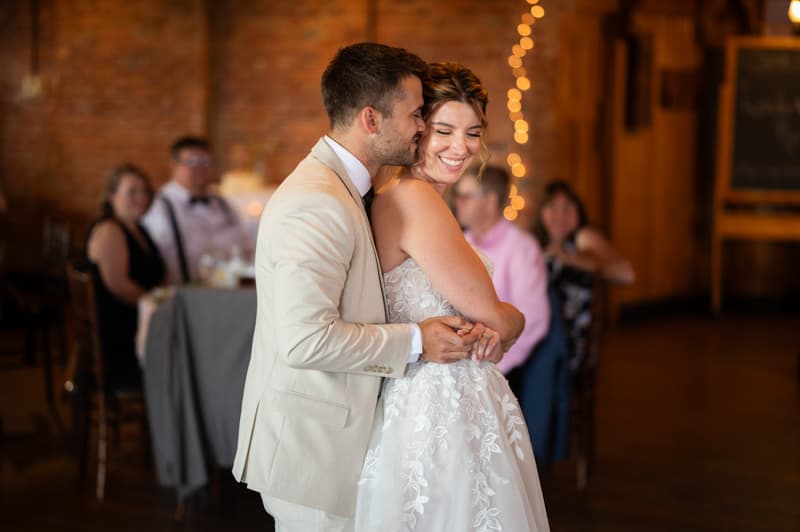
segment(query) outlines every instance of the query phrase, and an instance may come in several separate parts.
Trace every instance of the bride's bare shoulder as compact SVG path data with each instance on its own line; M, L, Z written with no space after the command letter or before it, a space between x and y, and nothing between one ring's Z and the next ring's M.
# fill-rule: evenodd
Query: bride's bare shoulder
M429 209L439 210L443 208L448 210L444 201L440 194L429 184L421 180L411 177L404 177L400 176L388 183L385 192L387 199L401 209L406 210Z

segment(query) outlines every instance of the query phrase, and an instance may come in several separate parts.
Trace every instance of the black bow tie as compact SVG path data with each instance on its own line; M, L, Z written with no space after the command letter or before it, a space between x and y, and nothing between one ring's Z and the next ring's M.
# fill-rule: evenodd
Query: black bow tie
M211 202L211 197L206 195L207 196L192 196L189 201L189 206L199 204L207 205Z
M374 199L375 194L374 192L374 188L370 187L370 188L365 194L362 198L364 203L365 210L368 218L371 222L371 206Z

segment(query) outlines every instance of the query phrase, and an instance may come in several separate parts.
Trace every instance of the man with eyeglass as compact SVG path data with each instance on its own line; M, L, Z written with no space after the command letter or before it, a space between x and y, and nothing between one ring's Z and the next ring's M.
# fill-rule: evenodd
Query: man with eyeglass
M158 192L143 222L160 251L167 267L167 282L171 284L184 284L199 280L201 258L208 256L218 260L229 260L232 254L248 252L251 247L236 212L223 197L209 193L214 179L209 143L202 137L184 136L176 140L170 147L170 160L171 178Z

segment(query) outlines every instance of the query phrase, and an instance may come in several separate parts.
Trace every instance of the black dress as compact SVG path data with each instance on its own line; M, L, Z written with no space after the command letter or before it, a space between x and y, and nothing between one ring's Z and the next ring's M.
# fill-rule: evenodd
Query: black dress
M595 366L594 354L590 352L590 337L592 322L593 290L595 277L592 273L567 265L555 258L548 256L547 263L549 280L554 286L559 296L570 349L570 369L575 372L585 365ZM575 233L564 242L564 249L569 254L577 255L577 248L575 242Z
M138 308L116 297L106 286L95 263L89 261L96 289L100 341L104 359L106 386L108 390L117 389L142 389L142 375L135 352L135 338L138 322ZM165 271L165 266L156 246L144 227L137 225L146 243L146 248L142 248L140 243L116 218L100 218L93 223L88 232L89 238L98 223L108 220L115 222L122 230L125 236L128 253L128 278L147 291L162 283Z

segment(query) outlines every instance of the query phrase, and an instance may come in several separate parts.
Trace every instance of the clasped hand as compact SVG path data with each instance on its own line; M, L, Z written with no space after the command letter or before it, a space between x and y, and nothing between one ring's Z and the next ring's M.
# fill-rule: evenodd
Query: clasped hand
M471 323L459 316L430 318L419 324L422 333L423 347L422 360L439 363L450 363L470 357L474 360L486 360L496 363L502 359L504 351L499 333L479 323Z

